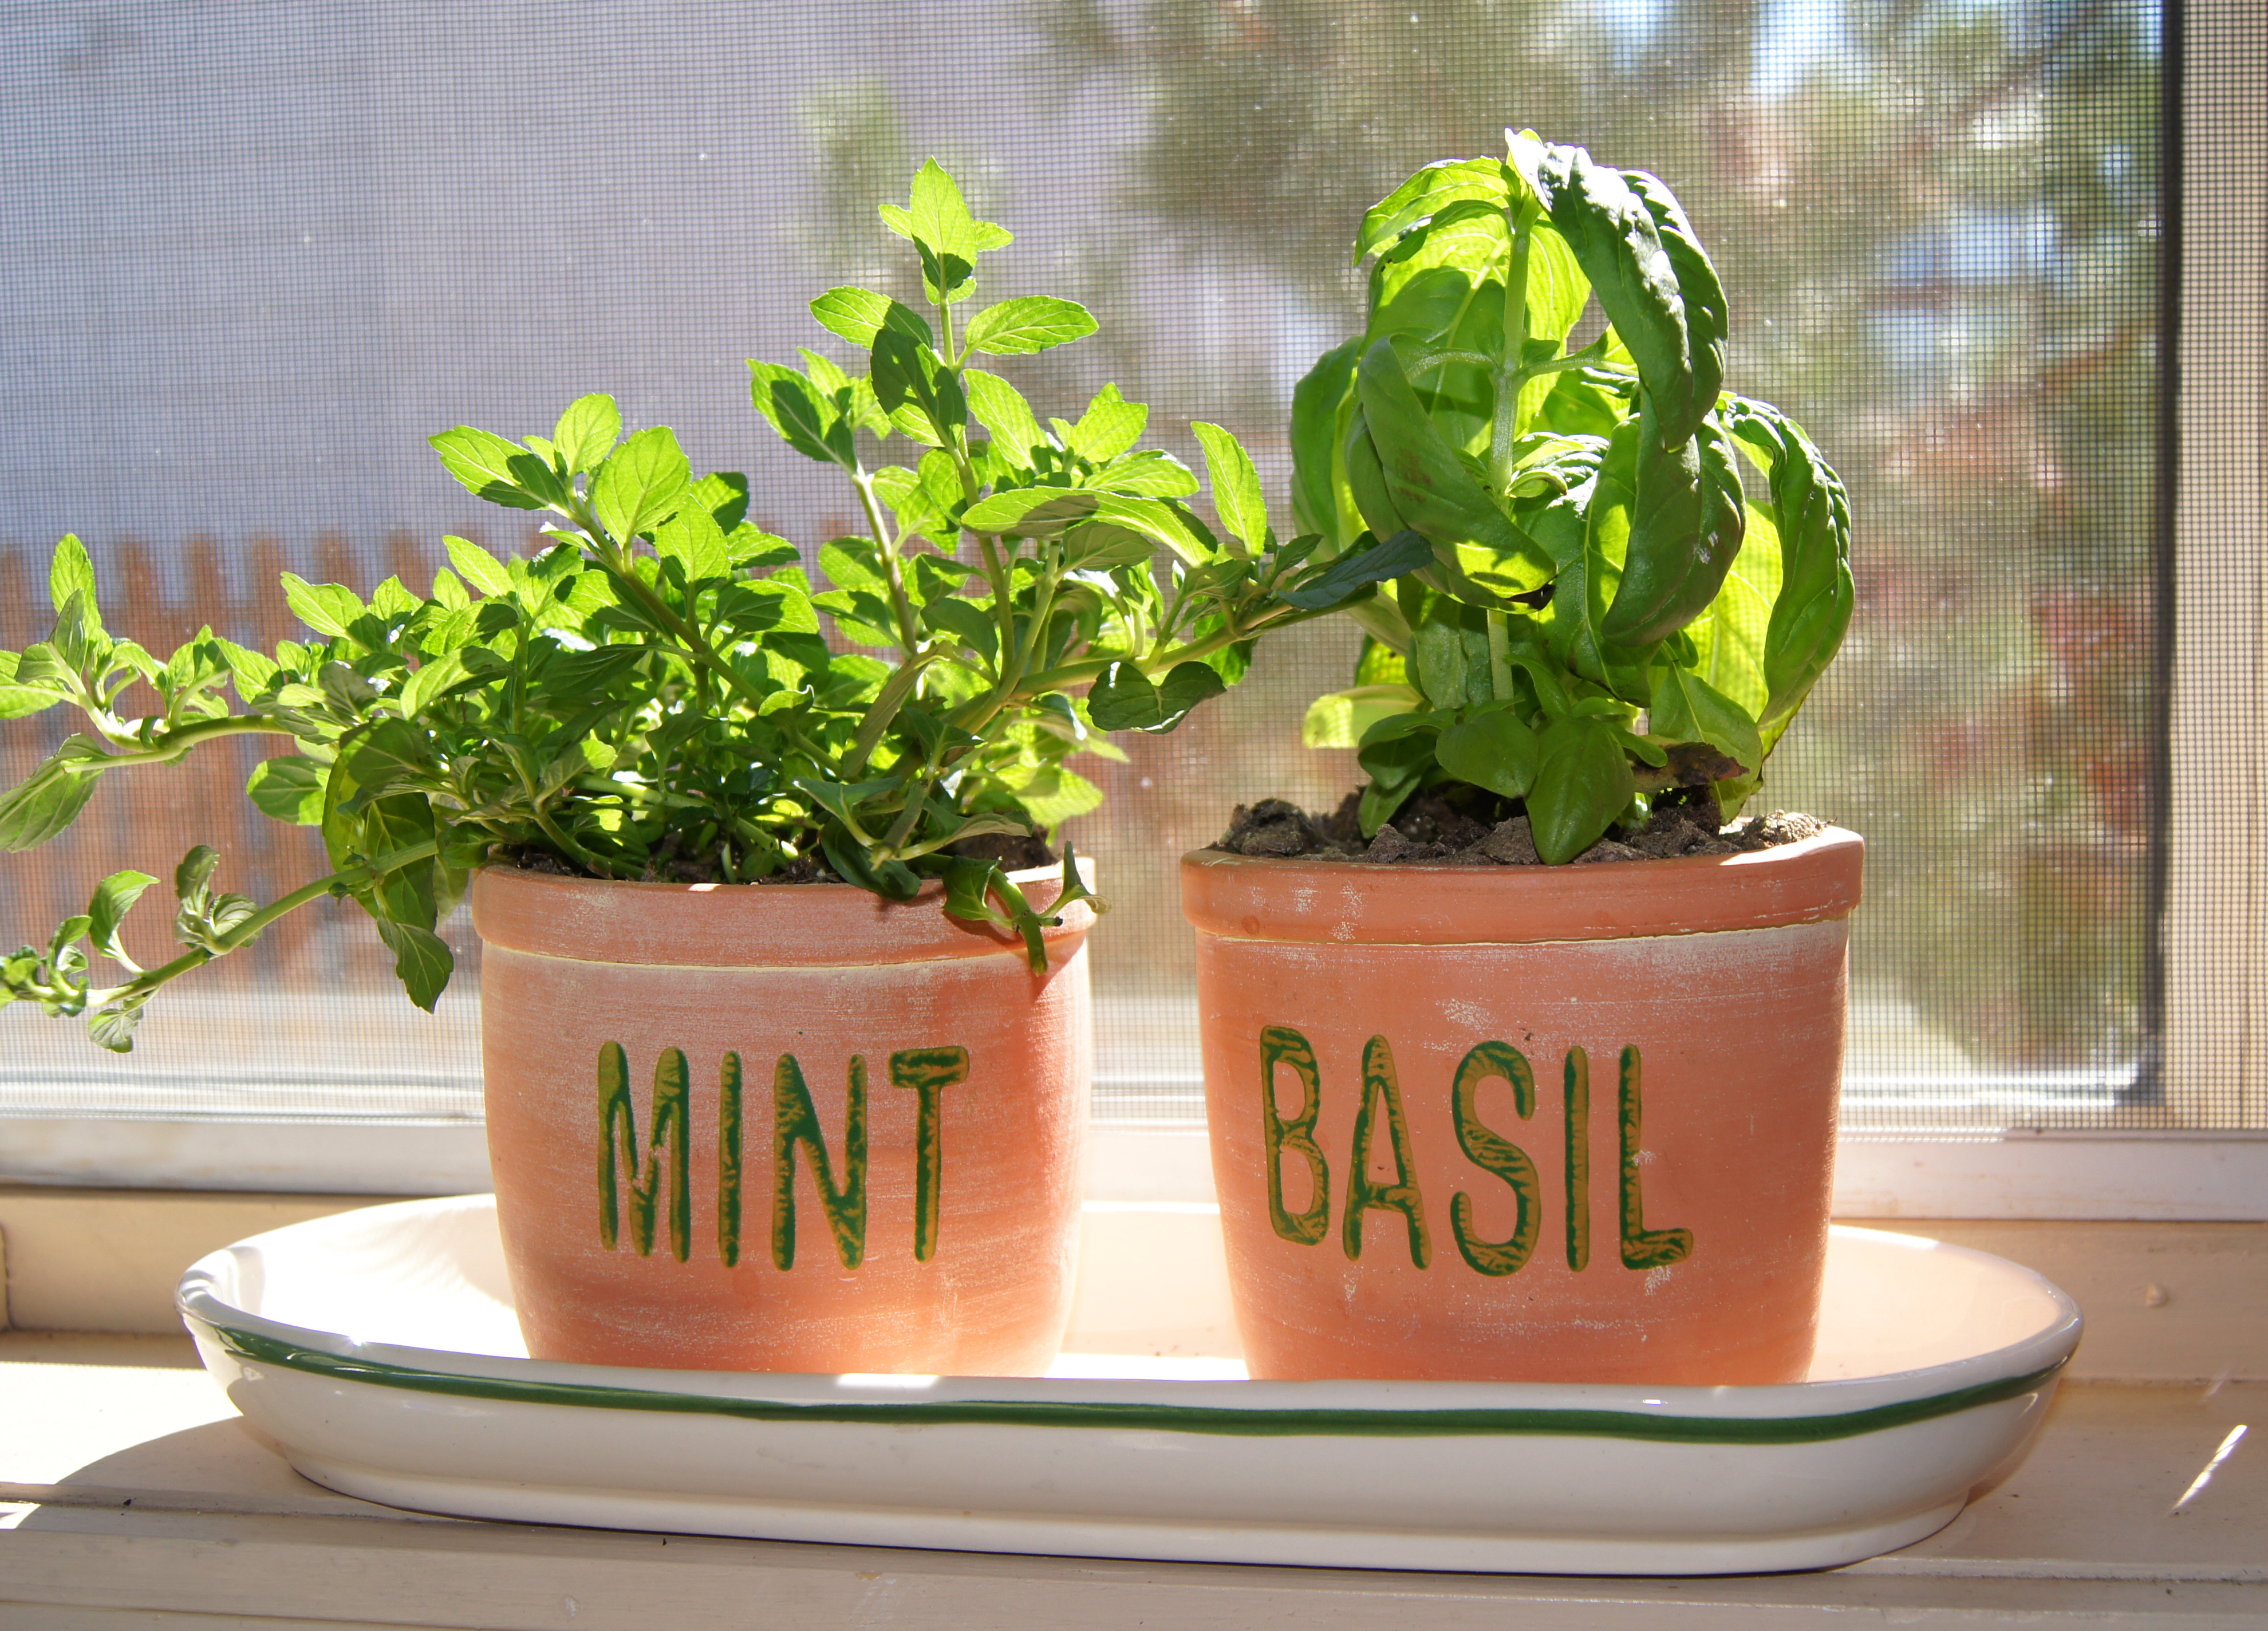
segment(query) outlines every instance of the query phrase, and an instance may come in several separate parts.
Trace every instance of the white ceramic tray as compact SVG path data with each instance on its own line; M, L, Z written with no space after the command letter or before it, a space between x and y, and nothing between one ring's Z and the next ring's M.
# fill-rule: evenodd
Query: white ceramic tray
M178 1301L210 1369L244 1414L278 1441L300 1472L335 1490L392 1505L468 1517L799 1540L1157 1559L1575 1574L1742 1573L1841 1565L1912 1542L1941 1526L2028 1450L2080 1329L2072 1300L2029 1271L1984 1254L1892 1234L1837 1229L1814 1379L1796 1385L1719 1389L1477 1384L1248 1382L1234 1362L1068 1355L1046 1379L708 1373L530 1362L513 1320L490 1196L383 1206L279 1229L205 1257L182 1280Z

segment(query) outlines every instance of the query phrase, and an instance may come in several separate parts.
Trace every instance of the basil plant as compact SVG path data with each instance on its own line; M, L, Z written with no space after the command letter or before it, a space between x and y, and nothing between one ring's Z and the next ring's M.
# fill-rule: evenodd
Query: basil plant
M528 862L598 879L842 880L896 902L941 878L946 911L1020 934L1035 968L1043 966L1042 919L1007 875L1009 849L1098 803L1101 793L1064 763L1080 752L1123 757L1102 732L1168 730L1241 675L1257 636L1368 595L1399 567L1374 545L1316 560L1318 538L1278 542L1250 459L1226 431L1197 423L1219 529L1189 507L1198 476L1143 440L1147 410L1108 385L1072 419L1045 419L983 359L1031 355L1093 334L1095 318L1071 300L1024 295L969 311L978 258L1011 242L932 161L882 218L917 256L927 312L862 288L833 288L811 303L817 322L851 348L847 361L805 350L800 366L751 363L753 402L790 447L840 472L866 529L820 544L815 581L795 545L753 524L745 476L695 474L670 428L624 429L609 396L583 396L541 437L457 427L431 439L447 472L484 500L543 517L547 543L531 557L503 557L456 536L424 596L390 578L368 594L284 575L283 594L312 637L257 653L205 630L164 660L106 631L87 551L69 537L53 553L54 633L21 653L0 653L0 718L73 705L89 723L0 801L0 849L28 850L68 828L108 773L173 763L219 738L257 733L289 741L252 773L247 793L269 816L320 828L332 870L268 905L217 889L220 854L194 848L173 878L179 957L151 970L135 965L118 936L123 914L156 879L119 872L48 941L0 961L0 997L87 1018L98 1043L125 1052L149 998L171 978L247 945L269 922L323 896L352 898L372 919L412 1000L430 1010L453 971L437 928L480 865ZM1086 897L1065 845L1060 906ZM90 953L123 967L120 983L98 985Z
M1723 390L1728 310L1717 275L1686 216L1660 181L1597 164L1585 151L1508 131L1508 159L1443 161L1419 170L1364 217L1355 257L1373 256L1364 333L1325 354L1296 389L1292 425L1297 517L1336 550L1366 550L1383 539L1421 557L1392 588L1349 609L1366 631L1354 689L1320 699L1307 720L1310 744L1355 747L1368 778L1359 818L1368 837L1422 789L1498 816L1523 807L1543 860L1567 862L1617 825L1642 825L1657 801L1705 804L1729 823L1759 785L1765 759L1837 649L1852 613L1848 508L1843 486L1804 432L1776 408ZM1594 297L1607 327L1580 350L1567 343Z

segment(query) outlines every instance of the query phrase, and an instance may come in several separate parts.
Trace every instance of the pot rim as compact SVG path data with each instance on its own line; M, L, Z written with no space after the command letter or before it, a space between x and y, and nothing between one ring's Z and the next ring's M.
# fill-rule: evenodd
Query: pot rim
M943 881L928 879L910 902L887 902L857 886L836 881L769 886L581 878L492 864L475 870L468 893L475 927L487 948L585 963L728 968L850 966L1024 955L1021 938L991 926L966 923L945 914ZM1080 901L1065 911L1061 925L1042 930L1052 970L1079 949L1097 913ZM1044 910L1060 893L1061 863L1007 873L1034 906ZM1079 875L1093 888L1093 860L1079 858Z
M1507 944L1638 938L1752 929L1843 919L1860 903L1865 843L1858 833L1831 826L1809 838L1762 851L1557 867L1419 862L1373 867L1343 860L1243 856L1211 849L1187 852L1181 862L1184 915L1197 933L1223 938L1344 945Z

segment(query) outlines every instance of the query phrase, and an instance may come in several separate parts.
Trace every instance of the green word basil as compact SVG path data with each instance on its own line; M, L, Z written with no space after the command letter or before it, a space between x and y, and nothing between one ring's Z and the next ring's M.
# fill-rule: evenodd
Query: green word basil
M1516 1205L1513 1229L1504 1240L1491 1241L1478 1234L1472 1195L1461 1190L1450 1196L1450 1232L1460 1256L1471 1270L1491 1278L1513 1275L1531 1259L1543 1223L1540 1174L1531 1155L1480 1118L1477 1098L1483 1083L1499 1079L1512 1089L1515 1115L1524 1121L1535 1113L1536 1085L1527 1057L1507 1043L1485 1039L1466 1052L1449 1083L1449 1100L1460 1147L1472 1164L1506 1185ZM1322 1072L1308 1039L1292 1027L1269 1026L1259 1037L1262 1150L1271 1224L1278 1236L1300 1245L1319 1245L1328 1234L1333 1192L1332 1166L1316 1135L1322 1103ZM1389 1041L1375 1035L1362 1051L1360 1089L1346 1162L1339 1232L1342 1250L1351 1262L1363 1255L1365 1220L1372 1210L1392 1213L1403 1226L1412 1266L1429 1268L1433 1254L1423 1186L1417 1169L1403 1091ZM1683 1262L1693 1251L1693 1235L1683 1228L1650 1229L1645 1225L1640 1162L1644 1068L1638 1047L1622 1049L1617 1096L1619 1255L1625 1269L1648 1270ZM1586 1051L1575 1046L1564 1056L1565 1244L1569 1269L1582 1271L1590 1261L1589 1065ZM1287 1155L1306 1167L1307 1204L1297 1213L1288 1209L1284 1168ZM1287 1117L1278 1102L1278 1074L1286 1070L1297 1086L1299 1109ZM1395 1175L1384 1184L1370 1176L1374 1155L1383 1150Z

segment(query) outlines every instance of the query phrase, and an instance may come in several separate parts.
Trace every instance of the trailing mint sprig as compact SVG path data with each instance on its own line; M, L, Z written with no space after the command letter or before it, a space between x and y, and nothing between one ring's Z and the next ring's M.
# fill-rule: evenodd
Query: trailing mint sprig
M1663 183L1522 132L1508 132L1506 159L1443 161L1415 173L1365 216L1354 256L1373 259L1366 330L1323 356L1294 392L1294 512L1330 552L1376 535L1413 545L1388 594L1349 605L1368 636L1351 689L1317 699L1304 732L1310 745L1354 747L1368 777L1359 816L1368 835L1422 789L1528 817L1543 860L1566 862L1618 823L1642 824L1657 797L1703 802L1729 822L1759 785L1765 758L1837 651L1852 612L1848 506L1840 482L1801 430L1776 409L1723 391L1728 319L1724 292L1690 221ZM1609 322L1595 342L1571 353L1566 339L1594 297Z
M123 1051L149 998L171 978L248 944L269 922L326 894L356 901L371 918L413 1000L431 1009L453 971L438 927L477 866L535 858L595 878L840 879L897 901L940 879L948 913L1020 937L1035 970L1045 965L1042 929L1089 893L1065 852L1063 889L1044 917L1011 882L996 852L1094 807L1101 794L1068 763L1082 752L1111 756L1110 730L1167 731L1241 675L1261 635L1365 598L1410 565L1415 537L1352 539L1323 560L1316 535L1281 541L1270 526L1253 462L1226 429L1197 424L1216 522L1193 509L1199 474L1143 441L1149 410L1107 385L1071 418L1042 416L1004 374L976 365L1071 344L1098 327L1077 302L1038 295L976 305L981 259L1011 243L1006 229L974 218L952 179L932 161L883 219L910 244L928 310L865 289L835 288L811 303L825 350L748 365L753 405L791 448L839 472L865 528L806 552L750 521L746 476L696 473L669 427L626 430L613 398L593 393L568 405L547 434L510 438L464 425L430 439L448 474L485 501L546 517L546 548L509 559L455 536L423 595L390 577L368 594L284 575L284 597L312 637L258 653L203 631L164 662L104 631L87 552L67 538L54 556L55 633L20 655L0 653L0 718L75 705L91 723L0 801L0 847L28 849L66 828L109 772L177 761L214 739L252 732L289 739L251 775L247 795L270 816L320 829L332 871L268 906L211 890L218 857L195 850L175 879L182 956L145 972L124 958L116 922L150 880L121 873L48 946L0 963L6 997L91 1017L97 1041ZM82 941L130 977L97 989ZM121 707L137 687L159 705L136 716Z

